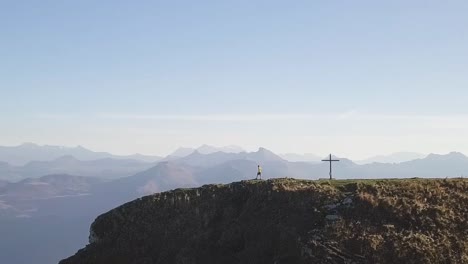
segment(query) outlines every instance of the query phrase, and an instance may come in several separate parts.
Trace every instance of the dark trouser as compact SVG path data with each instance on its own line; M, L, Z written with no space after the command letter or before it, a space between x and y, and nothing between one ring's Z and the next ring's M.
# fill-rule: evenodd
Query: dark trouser
M257 175L256 180L259 176L260 178L261 180L261 174L262 176L261 172L258 172Z

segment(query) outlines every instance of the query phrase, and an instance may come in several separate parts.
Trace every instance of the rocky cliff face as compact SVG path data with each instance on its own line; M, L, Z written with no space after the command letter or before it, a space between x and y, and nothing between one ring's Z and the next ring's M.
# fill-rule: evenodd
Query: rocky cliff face
M180 189L145 197L123 205L97 218L91 227L90 244L60 264L97 263L102 264L191 263L468 263L468 180L392 180L370 181L311 181L288 179L276 179L264 181L246 181L223 185L208 185L194 189Z

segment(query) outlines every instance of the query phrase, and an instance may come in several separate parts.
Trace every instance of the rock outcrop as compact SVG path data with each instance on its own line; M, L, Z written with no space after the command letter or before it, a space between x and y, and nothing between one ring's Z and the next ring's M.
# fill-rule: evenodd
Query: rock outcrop
M245 181L222 185L208 185L193 189L181 189L147 196L123 205L98 217L91 227L90 244L59 264L123 264L178 263L182 264L203 263L405 263L468 263L468 180L461 179L443 180L429 180L329 181L312 181L289 179L275 179L264 181Z

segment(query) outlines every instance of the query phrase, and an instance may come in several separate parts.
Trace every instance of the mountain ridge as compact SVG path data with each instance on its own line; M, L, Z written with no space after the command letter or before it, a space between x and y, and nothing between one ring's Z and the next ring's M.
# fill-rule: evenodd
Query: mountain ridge
M177 158L183 158L192 154L195 152L198 152L202 154L210 154L218 152L231 153L235 153L246 152L241 147L233 145L224 146L222 147L217 147L206 144L204 144L196 148L184 147L180 147L173 152L168 155L168 157Z
M69 147L49 145L40 145L33 143L24 143L17 146L0 146L0 161L3 161L15 166L21 166L31 161L50 161L60 157L69 155L81 160L93 160L105 158L122 159L133 159L148 162L154 162L163 158L161 157L138 154L128 155L116 155L105 152L96 152L80 146L74 147Z
M357 160L355 161L356 163L361 165L375 163L399 163L420 159L427 157L427 155L419 153L413 152L396 152L386 155L379 155L375 156L362 160Z
M155 165L152 163L129 159L122 159L104 158L93 160L80 160L75 157L70 155L65 155L49 161L31 161L21 166L12 166L7 163L0 163L0 179L12 181L16 181L28 178L35 178L50 174L71 174L94 177L100 177L109 179L113 179L131 175Z

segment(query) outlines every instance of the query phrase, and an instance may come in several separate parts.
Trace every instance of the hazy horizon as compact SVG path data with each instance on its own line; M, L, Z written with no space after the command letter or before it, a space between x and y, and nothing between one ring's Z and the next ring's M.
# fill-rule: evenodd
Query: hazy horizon
M329 155L326 153L332 153L337 154L337 156L345 157L354 160L363 160L378 156L383 156L401 153L416 153L426 155L433 153L434 154L445 154L455 152L468 153L468 151L463 151L459 149L455 149L443 148L443 150L437 151L432 151L428 148L425 148L425 151L420 151L411 149L391 150L385 152L375 148L375 152L370 151L360 155L354 154L357 152L347 151L334 151L331 149L322 148L321 150L313 149L297 148L301 150L295 151L291 148L279 149L263 145L252 145L246 146L239 142L239 144L234 144L230 143L220 144L205 143L203 142L190 145L179 145L171 144L171 148L160 149L151 149L144 146L140 148L132 148L132 150L126 151L121 151L117 148L111 147L107 149L103 147L95 147L84 144L70 144L48 143L49 142L42 143L30 141L21 141L23 142L18 142L3 144L0 141L0 146L14 147L29 143L41 146L52 146L72 148L81 147L97 152L107 152L116 155L131 155L135 154L159 156L167 156L181 148L190 148L195 149L205 145L216 147L238 146L248 152L256 151L262 147L272 151L278 154L301 154ZM344 148L335 148L339 150Z

